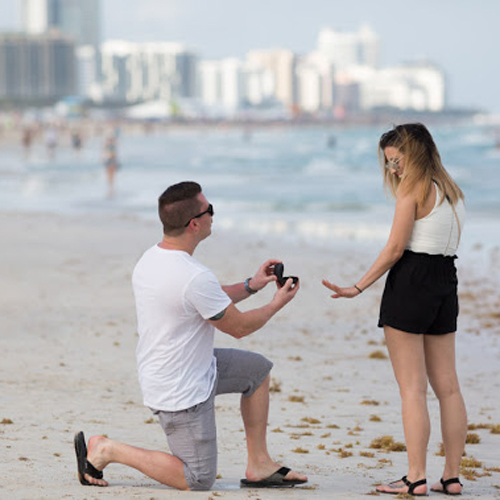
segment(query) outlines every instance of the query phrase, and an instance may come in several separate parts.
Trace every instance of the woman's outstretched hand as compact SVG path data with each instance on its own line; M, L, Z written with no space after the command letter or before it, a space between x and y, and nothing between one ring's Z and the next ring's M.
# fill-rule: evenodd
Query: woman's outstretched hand
M335 293L330 296L333 298L351 298L355 297L361 293L355 286L347 287L340 287L332 283L325 279L323 279L322 284L327 288Z

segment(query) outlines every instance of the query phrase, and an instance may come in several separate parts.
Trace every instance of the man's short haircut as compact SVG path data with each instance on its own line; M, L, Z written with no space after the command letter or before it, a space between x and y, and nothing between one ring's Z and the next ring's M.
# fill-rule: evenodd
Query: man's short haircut
M174 236L178 236L184 232L186 223L200 212L201 204L197 197L202 191L201 187L198 183L191 181L185 181L170 186L158 199L158 211L160 219L163 225L164 234Z

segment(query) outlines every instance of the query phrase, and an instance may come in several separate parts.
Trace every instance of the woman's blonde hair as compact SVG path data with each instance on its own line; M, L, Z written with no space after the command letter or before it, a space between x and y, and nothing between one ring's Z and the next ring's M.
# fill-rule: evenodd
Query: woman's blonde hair
M433 181L437 183L441 196L439 202L440 205L446 197L454 207L460 199L465 199L462 191L443 166L438 150L430 133L422 123L410 123L396 126L381 136L379 143L379 158L384 174L384 186L394 197L400 187L408 192L418 188L417 201L419 205L423 204L429 194ZM393 147L398 149L404 157L404 172L402 178L393 175L385 167L387 160L384 151L386 147Z

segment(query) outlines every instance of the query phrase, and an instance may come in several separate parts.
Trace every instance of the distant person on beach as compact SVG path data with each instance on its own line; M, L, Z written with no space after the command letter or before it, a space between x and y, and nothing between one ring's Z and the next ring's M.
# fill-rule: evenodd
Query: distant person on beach
M31 152L32 143L33 143L34 132L33 128L29 125L26 125L22 130L22 135L21 139L24 152L24 157L25 159L29 159Z
M80 482L85 485L108 486L101 471L110 463L119 463L135 468L160 483L182 490L209 490L217 476L217 445L214 398L217 394L241 393L241 411L246 435L247 457L246 478L241 480L241 487L287 487L307 482L306 477L276 463L267 452L266 431L268 420L270 373L273 364L260 354L236 349L213 349L215 328L238 339L254 333L295 297L300 284L292 285L292 278L278 288L271 300L263 306L241 313L235 305L277 280L272 268L280 261L271 259L260 266L254 276L236 284L221 286L212 271L193 258L193 254L199 243L210 236L214 211L196 182L182 182L169 187L159 198L159 216L163 225L164 239L145 252L135 267L132 278L137 311L139 340L136 352L139 380L145 404L157 416L166 435L171 453L141 449L100 436L91 436L87 448L83 431L74 436Z
M120 165L118 160L117 145L117 140L114 134L109 134L105 140L103 156L107 179L108 189L108 197L114 197L114 189L116 172L119 168Z
M83 143L82 135L79 129L73 129L70 136L72 149L78 154L80 153Z
M45 133L45 143L47 154L48 159L55 159L55 153L58 143L58 136L56 128L51 125L46 128Z
M427 385L429 381L439 401L441 417L441 427L445 456L445 464L441 480L431 487L431 491L449 494L460 494L463 489L458 477L467 431L467 416L455 368L455 336L458 312L457 277L454 261L458 247L465 214L463 193L444 168L437 148L431 135L424 125L416 123L397 126L382 135L379 144L379 156L384 167L384 184L396 199L395 213L391 232L387 244L366 274L354 286L340 287L324 279L322 284L334 292L332 298L352 298L358 296L389 270L381 304L378 326L384 328L385 339L402 400L402 415L409 465L407 473L402 479L377 487L377 491L383 493L421 495L427 494L426 471L426 455L430 432L430 423L427 405Z

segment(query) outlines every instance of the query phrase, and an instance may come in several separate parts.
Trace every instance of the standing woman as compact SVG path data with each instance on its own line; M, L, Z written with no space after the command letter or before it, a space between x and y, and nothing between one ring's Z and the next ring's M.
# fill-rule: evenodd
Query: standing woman
M457 495L462 493L462 485L458 478L460 461L464 449L467 431L467 416L455 368L455 336L458 312L457 278L454 264L465 213L463 193L444 168L437 148L431 135L424 125L417 123L397 126L383 134L379 142L379 157L384 167L384 185L397 200L391 232L387 243L369 270L354 286L340 287L324 279L322 284L334 292L332 298L352 298L360 294L389 270L381 304L378 326L383 327L387 346L402 400L402 416L409 464L407 473L402 479L376 487L377 491L390 494L407 493L418 496L427 494L426 471L426 455L430 432L430 423L427 405L427 381L429 381L439 401L442 435L445 453L445 465L441 480L431 487L431 491Z
M106 139L104 146L104 150L103 154L108 184L108 197L112 198L114 194L114 185L116 172L120 166L118 159L117 148L117 140L115 134L109 134Z

